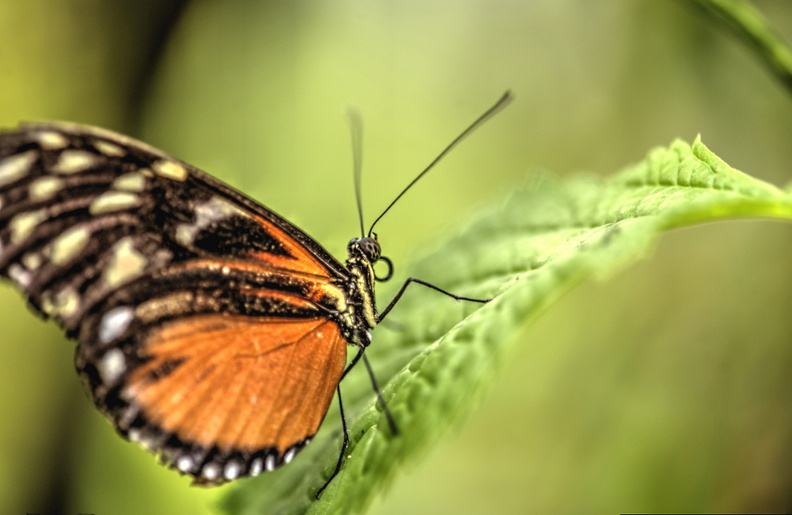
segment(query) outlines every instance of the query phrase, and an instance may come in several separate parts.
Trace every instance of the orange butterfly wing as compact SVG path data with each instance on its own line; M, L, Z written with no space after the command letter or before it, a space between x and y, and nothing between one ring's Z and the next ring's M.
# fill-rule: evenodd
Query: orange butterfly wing
M272 454L269 467L278 465L291 448L299 449L316 433L328 408L344 369L346 356L346 343L335 324L321 319L296 322L216 315L205 315L182 320L166 325L145 342L144 351L148 361L130 374L121 396L139 405L150 421L180 440L201 446L250 455L261 454L260 459ZM217 468L209 467L199 481L216 481ZM192 471L200 463L179 461L182 471Z
M76 364L97 406L112 420L121 435L138 442L182 473L192 475L200 483L215 484L275 468L291 459L316 432L326 412L345 365L347 340L355 327L349 301L350 273L315 241L277 214L206 174L140 142L107 131L67 124L26 125L14 132L0 133L0 274L12 280L38 311L54 320L79 341Z

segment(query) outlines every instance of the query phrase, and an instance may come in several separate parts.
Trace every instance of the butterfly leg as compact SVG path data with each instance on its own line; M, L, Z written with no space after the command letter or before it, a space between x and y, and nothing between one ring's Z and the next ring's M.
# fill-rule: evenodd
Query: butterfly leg
M362 357L366 368L373 388L381 405L383 406L383 410L387 419L392 432L394 435L398 435L399 431L382 395L372 368L364 353L366 347L360 346L357 353L352 359L342 375L341 380L345 377L348 372L354 367Z
M366 347L360 346L358 351L347 366L342 376L342 379L358 362L362 358L365 365L374 390L386 416L392 433L397 436L400 432L383 397L369 362L364 353ZM317 500L322 493L339 472L343 462L345 453L349 442L349 436L343 406L339 382L337 389L337 393L342 424L343 436L343 441L336 466L332 474L319 490L314 494Z
M349 436L343 407L340 384L337 387L337 394L340 414L341 418L343 434L343 440L337 463L333 472L320 489L316 492L315 497L318 501L322 493L337 475L339 473L349 441ZM362 353L362 348L356 356L357 360Z
M383 410L387 419L391 430L394 435L398 435L399 431L382 395L373 371L368 360L364 354L365 347L361 346L356 354L350 362L342 375L341 381L346 375L358 362L362 358L366 367L372 386L377 396L378 400L383 407Z
M339 381L340 382L342 381L352 368L356 365L363 355L365 350L364 346L360 345L356 354L355 355L346 367Z
M381 313L377 315L377 323L380 323L392 309L404 293L410 284L415 283L423 285L450 297L458 301L462 300L466 301L482 303L486 303L493 299L479 299L460 296L456 295L427 282L412 277L407 279L395 296L388 305Z
M372 369L368 360L364 354L363 360L372 384L372 386L375 391L379 401L383 408L383 410L393 435L398 435L399 431L394 419L381 393Z

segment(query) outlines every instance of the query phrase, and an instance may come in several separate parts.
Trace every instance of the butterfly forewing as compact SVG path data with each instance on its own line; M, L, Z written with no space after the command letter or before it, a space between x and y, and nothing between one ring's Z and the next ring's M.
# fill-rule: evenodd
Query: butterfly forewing
M122 435L138 441L179 471L194 476L198 482L214 484L274 468L289 460L317 431L343 372L347 350L356 321L350 314L350 273L310 237L269 210L209 176L150 147L112 132L66 124L25 125L17 131L0 133L0 273L15 283L39 312L52 318L79 342L75 361L97 406L110 417Z

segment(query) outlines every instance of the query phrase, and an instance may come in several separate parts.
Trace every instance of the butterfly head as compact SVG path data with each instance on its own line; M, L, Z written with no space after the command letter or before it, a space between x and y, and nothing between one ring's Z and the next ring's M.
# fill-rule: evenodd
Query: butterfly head
M369 237L353 238L348 245L348 256L347 265L350 269L354 266L359 268L363 267L371 270L372 277L379 282L384 282L389 280L393 274L393 265L390 259L381 255L381 247L377 239L376 232L373 237ZM373 270L373 265L379 261L384 261L388 267L388 271L386 275L382 277L374 275Z
M364 259L372 265L381 258L381 248L376 236L374 238L370 237L353 238L348 245L347 251L350 258L357 257Z

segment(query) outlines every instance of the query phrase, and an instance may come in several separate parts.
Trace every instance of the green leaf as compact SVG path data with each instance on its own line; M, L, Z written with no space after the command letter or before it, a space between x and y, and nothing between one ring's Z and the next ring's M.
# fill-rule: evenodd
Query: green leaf
M364 511L376 494L383 491L404 462L413 459L442 435L477 404L483 385L487 384L525 324L571 286L588 277L605 275L646 253L661 231L703 222L742 217L769 217L792 220L791 194L729 167L697 139L692 146L682 141L650 151L646 159L610 178L580 177L564 182L546 174L535 178L503 203L476 215L462 231L415 265L411 274L463 295L495 298L486 305L454 301L427 289L413 286L390 315L396 327L379 327L368 354L384 386L383 393L402 433L392 436L363 370L356 370L342 384L351 438L341 473L332 481L319 502L313 496L333 470L340 446L340 425L336 417L329 416L314 443L290 465L265 477L247 482L227 496L224 506L228 513L354 513Z
M774 30L759 10L746 0L694 0L698 6L744 41L779 80L788 88L792 88L792 50Z

